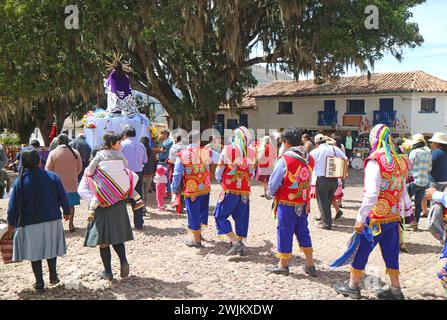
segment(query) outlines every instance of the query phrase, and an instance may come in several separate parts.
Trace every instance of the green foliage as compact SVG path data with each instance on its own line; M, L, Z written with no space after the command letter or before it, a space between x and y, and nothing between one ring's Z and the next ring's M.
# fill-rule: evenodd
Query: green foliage
M423 0L211 0L76 0L81 15L80 30L65 30L65 5L73 4L71 0L4 0L0 5L0 112L12 114L18 104L29 109L34 106L33 119L38 123L50 127L54 115L59 122L70 113L73 106L98 102L103 96L103 79L106 75L105 63L116 51L120 51L132 67L131 78L133 88L156 97L180 126L188 128L192 119L201 120L204 126L211 124L220 105L226 103L233 107L242 100L245 90L257 84L248 67L260 63L267 63L270 68L278 68L296 75L313 73L317 82L339 77L348 65L367 72L387 51L401 60L403 48L419 46L423 40L416 24L407 21L411 16L409 9L425 1ZM380 13L380 30L368 30L364 27L365 9L367 5L377 5ZM253 55L252 48L261 48L259 55Z
M11 132L7 130L3 130L5 131L1 134L0 135L0 144L2 144L4 146L15 146L20 145L20 137L15 133Z

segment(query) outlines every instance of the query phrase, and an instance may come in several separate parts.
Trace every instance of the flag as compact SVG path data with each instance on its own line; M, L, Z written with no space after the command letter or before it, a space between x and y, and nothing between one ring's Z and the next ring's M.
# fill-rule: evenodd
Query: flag
M350 264L354 259L360 245L361 240L364 238L370 243L371 247L374 247L374 238L370 228L366 224L361 234L354 232L348 242L347 249L340 258L331 263L330 268L335 269L342 266Z

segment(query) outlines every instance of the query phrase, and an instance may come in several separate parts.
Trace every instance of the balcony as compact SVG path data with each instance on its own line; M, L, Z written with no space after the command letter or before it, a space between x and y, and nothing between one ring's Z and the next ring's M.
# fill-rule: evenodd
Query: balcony
M320 111L318 113L318 125L321 126L332 126L335 124L337 124L337 111L332 112Z
M389 127L394 127L394 122L396 118L396 111L385 112L381 111L373 111L373 125L382 124L384 124L388 126Z

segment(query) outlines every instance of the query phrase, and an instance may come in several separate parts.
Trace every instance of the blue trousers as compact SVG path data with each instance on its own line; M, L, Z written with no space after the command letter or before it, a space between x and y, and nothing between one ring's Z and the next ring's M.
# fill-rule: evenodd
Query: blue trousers
M193 231L200 231L202 225L208 225L209 200L210 194L201 195L196 197L190 198L185 198L185 205L187 210L188 224L188 228Z
M214 213L218 235L226 235L232 233L233 231L231 223L228 219L231 215L235 223L235 232L237 237L241 239L247 237L249 222L249 200L248 196L244 196L227 193L222 192L216 206Z
M303 250L311 250L312 244L308 224L308 215L305 211L305 206L292 206L279 204L277 208L277 242L278 256L281 258L287 258L292 255L293 241L293 236L294 234L300 246Z
M388 272L391 270L399 271L399 253L400 245L399 232L398 230L399 226L398 222L389 222L391 223L381 224L381 233L374 237L374 246L373 248L363 236L359 248L353 261L352 268L362 271L365 269L369 256L377 244L379 244L381 249L382 255ZM369 219L367 219L367 224L369 223Z

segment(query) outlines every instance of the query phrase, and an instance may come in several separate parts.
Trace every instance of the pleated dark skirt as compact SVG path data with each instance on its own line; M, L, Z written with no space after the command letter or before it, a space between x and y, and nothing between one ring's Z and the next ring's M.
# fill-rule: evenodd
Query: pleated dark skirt
M111 207L107 208L98 207L95 211L95 220L88 223L84 246L89 247L94 247L98 245L109 244L111 245L123 243L134 239L125 201L122 201Z

